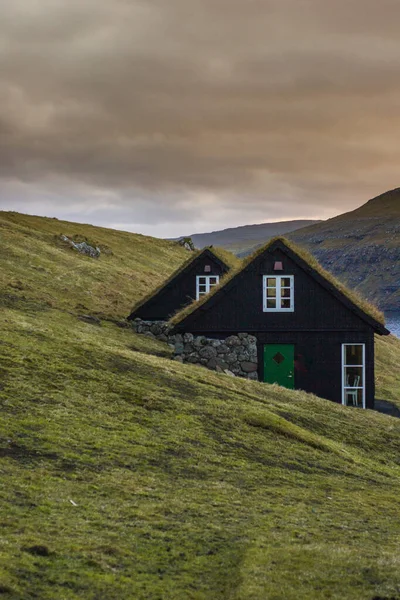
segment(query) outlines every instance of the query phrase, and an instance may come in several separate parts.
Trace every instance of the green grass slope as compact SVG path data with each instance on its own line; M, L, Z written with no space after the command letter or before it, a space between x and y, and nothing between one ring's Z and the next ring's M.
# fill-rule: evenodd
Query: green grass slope
M188 257L188 252L175 243L146 236L53 219L0 211L0 286L3 296L34 299L51 306L82 313L88 312L102 316L121 318L128 315L133 304L154 286L158 285ZM73 250L61 240L61 234L80 242L86 240L92 245L100 247L102 254L98 260L86 257Z
M85 285L67 290L63 277L51 283L35 268L24 280L20 253L13 247L8 235L6 268L22 284L10 291L7 278L1 300L0 325L0 453L1 457L0 516L2 531L0 542L0 596L6 599L75 600L167 599L220 600L396 598L400 596L399 544L400 446L400 420L369 411L344 408L306 394L233 378L169 360L169 347L104 319L100 325L81 322L68 306L80 304ZM71 253L68 268L88 273L91 311L119 319L124 300L113 305L95 292L106 288L99 262ZM48 223L37 223L35 233L27 238L38 238L35 257L23 259L60 276L59 249L50 257L50 242L43 241ZM396 340L382 340L377 350L381 359L380 391L396 395L397 381L388 377L400 350ZM170 251L168 246L133 236L153 253L144 259L148 271L158 276L156 265ZM114 268L125 274L131 269L123 252L113 252ZM104 229L104 243L117 248L117 241L111 244Z

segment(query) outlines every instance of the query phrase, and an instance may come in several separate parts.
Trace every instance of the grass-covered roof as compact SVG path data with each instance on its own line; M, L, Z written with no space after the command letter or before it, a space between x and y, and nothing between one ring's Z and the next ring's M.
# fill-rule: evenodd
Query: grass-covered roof
M131 314L133 314L141 307L154 297L166 286L181 273L199 257L206 251L208 251L227 266L230 270L234 270L240 266L241 260L228 251L222 248L210 246L190 253L190 256L168 277L159 285L142 298L132 307Z
M283 237L275 237L259 248L226 274L220 281L219 285L215 286L208 295L202 297L198 300L193 302L176 313L170 320L171 325L177 325L201 306L207 302L241 272L259 256L273 246L276 242L280 242L306 263L310 268L338 290L342 294L358 309L381 325L385 325L385 319L383 313L375 306L363 298L357 293L349 289L329 272L324 269L312 254Z

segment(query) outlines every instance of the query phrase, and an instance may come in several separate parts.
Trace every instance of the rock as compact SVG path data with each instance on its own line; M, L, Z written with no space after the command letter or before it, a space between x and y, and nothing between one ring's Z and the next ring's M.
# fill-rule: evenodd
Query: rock
M226 362L226 363L231 364L237 361L237 354L232 352L225 355L224 358Z
M211 346L204 346L199 352L200 357L209 359L217 356L217 350Z
M241 363L241 369L246 373L251 373L255 371L257 371L258 365L256 364L258 363L245 361Z
M219 347L218 345L217 352L219 354L225 354L229 352L230 352L230 348L225 344L223 342Z
M184 333L183 336L183 341L186 343L192 343L194 341L194 337L192 333Z
M216 361L217 367L219 367L222 371L229 368L229 366L223 359L223 357L219 356L217 356Z
M173 344L168 344L168 347L173 351L175 351L175 345Z
M197 364L199 363L199 359L198 355L193 353L193 354L187 357L187 362L193 364Z
M175 349L175 353L176 355L180 355L184 353L184 344L181 342L176 342L174 347Z
M214 370L216 369L217 365L217 359L214 357L207 362L206 363L207 368ZM200 359L203 360L207 360L205 359Z
M244 340L244 339L249 337L249 334L244 332L245 333L238 333L238 336L237 336L240 340Z
M231 371L229 369L225 369L224 372L227 375L233 377L235 377L235 374Z
M189 354L193 352L195 348L194 345L195 344L187 343L184 346L184 353Z
M175 334L175 341L178 342L183 342L183 338L182 334Z
M196 336L193 343L196 348L200 348L203 344L203 340L204 341L207 339L203 336L198 336L197 338Z
M219 348L217 347L221 346L222 342L221 340L215 339L211 341L211 346L215 348Z
M247 379L250 380L258 381L258 373L255 371L247 374Z
M203 358L199 358L198 361L198 363L204 366L208 366L209 361L207 360L209 359ZM210 368L212 367L207 367ZM212 358L211 360L213 360Z
M226 338L225 343L227 346L237 346L241 345L241 343L238 337L234 335L233 335Z
M183 359L182 356L177 355L179 356L175 356L174 355L173 360L180 363L183 363Z
M143 333L144 336L155 339L155 335L150 331L147 331Z
M156 336L157 336L161 335L162 331L162 327L161 327L160 323L154 322L150 327L150 331Z
M72 248L76 250L80 253L88 256L94 258L98 258L101 253L100 248L91 246L85 241L81 242L75 242L64 235L61 235L62 241L67 242Z
M166 334L163 333L159 335L158 338L160 341L167 342L168 340L168 338Z

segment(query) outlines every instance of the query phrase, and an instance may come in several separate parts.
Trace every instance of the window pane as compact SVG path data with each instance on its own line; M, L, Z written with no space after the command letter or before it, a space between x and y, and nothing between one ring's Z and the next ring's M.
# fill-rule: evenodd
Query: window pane
M281 287L290 287L290 278L284 277L282 277L281 280Z
M201 285L199 286L199 290L201 293L205 293L207 290L207 286L205 285Z
M290 288L285 288L281 290L281 297L284 298L290 298L290 292L291 292Z
M363 390L361 389L357 389L351 390L345 389L345 404L349 406L355 406L362 407L363 405Z
M355 345L345 345L345 365L363 365L363 346L359 344Z
M288 309L290 309L290 299L285 299L281 300L281 308Z
M276 297L276 288L267 288L267 296L272 298L275 297Z
M209 278L210 284L211 285L215 285L219 282L218 281L217 277L211 277Z
M267 287L276 287L276 278L267 278Z
M344 376L345 387L362 387L363 382L362 381L362 375L363 367L345 367L345 371Z
M274 309L272 308L276 308L276 299L267 299L267 308Z
M198 283L201 284L205 284L207 280L207 277L201 276L203 277L198 277Z

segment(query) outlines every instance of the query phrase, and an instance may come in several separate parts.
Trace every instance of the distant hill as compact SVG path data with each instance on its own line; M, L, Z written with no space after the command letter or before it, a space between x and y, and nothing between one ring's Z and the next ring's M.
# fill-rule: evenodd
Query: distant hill
M215 245L223 247L237 254L243 253L254 246L265 242L274 236L286 234L295 230L319 223L321 221L313 220L294 220L272 223L266 223L243 226L205 233L190 235L196 248L201 248L211 245Z
M348 285L379 306L382 310L400 310L400 187L372 199L358 209L309 227L291 233L288 237L310 250L323 265Z

